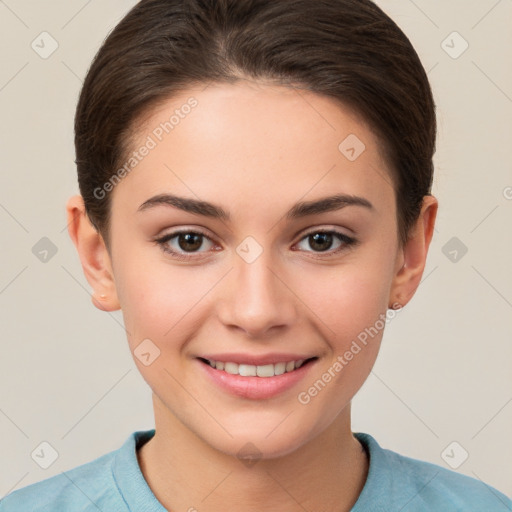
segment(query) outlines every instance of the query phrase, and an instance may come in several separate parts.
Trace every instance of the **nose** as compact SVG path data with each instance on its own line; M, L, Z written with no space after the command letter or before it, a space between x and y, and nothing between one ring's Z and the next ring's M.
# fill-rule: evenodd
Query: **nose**
M287 283L286 273L272 262L265 250L254 262L248 263L236 255L233 269L223 291L223 296L218 303L218 315L223 324L231 329L238 329L244 332L249 338L263 338L276 335L279 330L285 330L294 323L297 314L296 299L292 291L291 283Z

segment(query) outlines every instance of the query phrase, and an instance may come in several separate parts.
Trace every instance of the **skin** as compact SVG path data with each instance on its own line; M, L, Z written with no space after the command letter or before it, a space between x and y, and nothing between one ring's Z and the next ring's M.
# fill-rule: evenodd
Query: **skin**
M104 311L122 309L131 353L147 338L160 349L160 356L147 367L134 355L134 362L153 392L156 435L137 452L141 470L154 494L169 511L196 509L211 512L241 507L246 511L350 510L364 486L368 470L367 456L350 429L350 402L371 371L381 345L382 329L307 405L298 402L298 394L305 391L347 351L360 332L374 325L393 303L408 304L422 277L437 212L437 199L426 195L420 214L404 247L398 242L396 200L390 170L380 154L379 141L369 127L350 110L314 93L263 83L241 81L234 85L220 84L192 88L167 101L141 119L132 148L139 148L155 128L192 96L200 102L112 191L111 252L86 217L81 196L72 196L67 205L69 232L79 254L85 275L94 291L93 304ZM306 377L294 387L266 401L234 396L214 386L203 374L197 356L224 352L259 354L289 352L318 356ZM152 196L164 193L210 201L230 213L231 221L214 219L162 205L138 213L139 206ZM313 201L335 193L359 196L371 202L373 209L356 205L292 220L284 215L297 201ZM168 255L153 240L182 227L206 231L208 237L188 262ZM332 229L357 239L357 245L344 245L335 236L322 252L307 236L317 229ZM337 147L350 134L355 134L367 147L355 161L349 161ZM235 250L247 236L252 236L264 252L249 264ZM252 467L241 462L236 453L250 441L262 456ZM176 238L166 243L175 250L187 254Z

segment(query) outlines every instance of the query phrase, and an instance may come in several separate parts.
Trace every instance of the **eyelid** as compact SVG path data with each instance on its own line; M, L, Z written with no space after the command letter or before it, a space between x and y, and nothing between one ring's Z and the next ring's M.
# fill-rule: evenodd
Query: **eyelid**
M164 253L169 254L174 258L184 260L199 259L208 255L207 253L212 251L196 252L188 253L184 252L180 252L170 248L167 243L182 234L189 234L191 233L201 235L214 245L219 245L215 241L204 229L197 227L182 227L175 230L157 237L152 241L159 246Z
M322 233L331 234L341 242L340 247L323 251L302 251L310 255L314 258L321 259L326 259L357 245L360 242L354 237L346 234L338 228L330 227L320 227L306 230L301 235L298 241L293 245L295 246L313 234Z
M185 233L185 234L192 233L200 234L213 241L211 236L204 228L193 226L180 226L175 229L161 235L159 235L154 239L160 239L169 237L173 237L177 235Z
M155 238L154 241L165 253L170 254L175 258L184 260L199 259L207 257L210 251L185 253L177 251L166 246L167 242L177 237L181 234L199 234L214 244L220 245L202 228L196 227L187 227L185 226ZM338 238L341 242L341 246L335 249L330 249L324 252L320 251L301 251L312 255L316 258L327 258L358 244L358 240L352 236L343 233L339 228L329 227L319 227L315 228L308 228L308 230L302 232L300 238L292 245L294 246L306 239L309 236L320 233L326 233Z

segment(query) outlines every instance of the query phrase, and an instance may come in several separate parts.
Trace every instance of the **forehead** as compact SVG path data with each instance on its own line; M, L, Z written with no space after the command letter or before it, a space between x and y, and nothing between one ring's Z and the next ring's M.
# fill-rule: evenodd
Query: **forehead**
M378 140L367 125L352 111L329 98L307 91L269 84L243 81L234 84L214 84L188 89L162 103L140 120L126 160L128 172L113 192L113 202L118 195L129 199L134 210L149 197L165 191L233 205L231 209L257 210L264 203L286 204L336 192L367 196L374 205L393 197L390 174L382 157Z

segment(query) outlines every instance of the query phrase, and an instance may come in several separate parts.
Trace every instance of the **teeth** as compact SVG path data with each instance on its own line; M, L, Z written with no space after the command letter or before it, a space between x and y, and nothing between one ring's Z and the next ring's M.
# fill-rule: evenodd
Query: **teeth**
M244 364L239 364L232 362L224 362L208 360L210 366L218 370L223 370L228 373L234 375L238 375L246 377L253 376L264 377L271 377L289 372L301 367L305 360L290 361L286 363L282 362L274 364L260 365L260 366Z
M274 375L280 375L286 372L286 363L282 362L274 365L268 365L270 366L274 366ZM290 367L292 366L291 364Z
M229 362L227 362L226 361L224 370L228 373L231 374L239 374L239 365L235 363Z
M248 377L249 376L256 376L257 374L257 367L252 365L242 364L240 364L238 368L238 373L242 376Z

